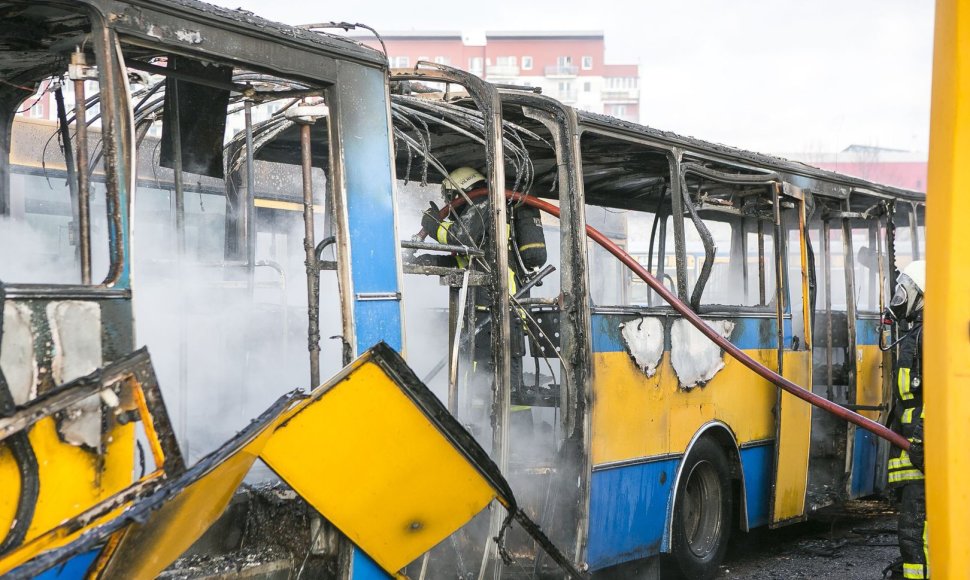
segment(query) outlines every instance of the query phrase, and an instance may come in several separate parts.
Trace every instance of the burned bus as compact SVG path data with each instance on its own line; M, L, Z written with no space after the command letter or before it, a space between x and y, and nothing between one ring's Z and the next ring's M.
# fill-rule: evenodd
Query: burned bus
M799 522L821 507L882 490L887 446L871 433L778 390L753 364L804 388L807 393L880 422L888 416L891 351L882 351L881 313L894 272L922 253L924 195L575 110L527 88L497 87L462 71L431 63L389 71L385 55L349 40L194 1L4 2L0 198L4 323L0 330L3 527L0 572L25 577L60 569L63 578L156 576L213 526L191 552L245 561L246 546L273 546L279 565L325 577L549 577L620 576L668 562L696 579L714 576L733 532ZM289 530L251 525L254 500L228 504L248 472L247 495L264 483L277 491L265 508ZM62 101L55 124L14 122L14 115L42 85ZM543 244L542 260L523 259L528 244ZM475 176L468 187L454 187L456 170ZM68 493L52 482L67 478L81 483Z

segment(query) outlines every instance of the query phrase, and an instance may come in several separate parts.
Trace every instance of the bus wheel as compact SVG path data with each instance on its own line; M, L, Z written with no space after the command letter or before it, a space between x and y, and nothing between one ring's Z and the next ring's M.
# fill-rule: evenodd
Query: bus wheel
M686 578L693 580L714 578L726 552L731 527L733 504L728 461L721 447L713 439L703 438L697 442L685 461L677 488L672 533L672 554L680 570Z

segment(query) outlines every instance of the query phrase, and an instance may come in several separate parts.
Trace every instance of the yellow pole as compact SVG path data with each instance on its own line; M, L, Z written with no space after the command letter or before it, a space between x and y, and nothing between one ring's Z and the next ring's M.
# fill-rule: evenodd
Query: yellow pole
M932 577L942 579L970 579L970 412L970 60L970 2L963 0L938 0L936 13L927 214L927 283L924 341L925 425L930 563Z

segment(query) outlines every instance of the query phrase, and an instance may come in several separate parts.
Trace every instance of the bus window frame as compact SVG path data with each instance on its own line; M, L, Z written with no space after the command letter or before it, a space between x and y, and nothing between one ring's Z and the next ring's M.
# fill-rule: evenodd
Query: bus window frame
M789 186L784 187L778 175L774 173L731 174L703 167L697 164L695 160L703 160L702 156L692 156L690 161L678 161L678 170L681 195L685 198L689 196L686 181L687 174L694 174L714 182L729 185L736 184L763 185L767 188L765 195L770 197L775 208L773 224L774 257L776 264L774 300L767 300L767 288L763 288L766 303L755 306L708 304L703 303L703 295L709 276L705 281L699 292L696 287L691 290L691 300L686 300L686 289L681 299L689 304L696 312L711 313L749 313L754 314L776 312L781 330L784 318L791 318L787 280L785 276L787 261L785 240L782 234L781 214L779 210L780 198L783 191L787 196L795 191ZM752 169L742 165L718 160L719 164L725 165L737 171ZM684 254L684 263L686 272L686 244L682 236L677 249L679 255ZM681 210L681 234L684 230L683 223L684 212ZM713 207L707 211L716 211Z
M560 467L573 471L577 481L575 501L565 504L574 506L576 526L569 532L569 526L563 526L564 545L576 545L577 555L585 553L589 528L589 496L592 473L591 453L592 347L589 295L585 200L581 154L579 146L583 129L579 126L575 110L547 96L515 90L501 90L502 105L522 106L523 115L541 122L551 132L558 168L558 184L560 215L560 286L562 293L560 336L560 359L566 361L561 370L566 388L561 404L564 457L571 458Z
M618 140L650 149L652 153L664 155L667 159L670 180L669 191L679 191L678 169L680 150L658 141L628 134L620 130L612 130L601 127L592 127L579 121L575 134L575 163L578 169L578 188L583 190L582 153L582 138L587 134ZM681 202L676 195L670 195L670 213L665 215L659 227L664 230L669 225L665 223L669 218L673 227L674 253L679 280L684 280L686 275L682 278L679 272L686 272L686 264L684 254L677 249L683 250L684 246L683 222L677 216L682 213ZM603 309L613 312L620 311L634 313L661 312L672 312L672 308L655 298L651 291L651 301L646 305L605 305L601 306L589 305L590 313ZM662 280L666 269L665 252L657 262L655 277ZM611 207L600 204L592 204L587 202L584 194L581 208L582 222L585 227L586 206ZM658 245L658 251L666 252L666 236L661 236ZM679 281L676 292L681 299L686 301L686 288L682 289ZM582 275L587 281L587 289L589 272L587 267ZM586 234L584 230L579 236L585 245Z
M108 271L101 282L84 282L85 272L79 271L78 283L48 283L38 284L15 282L5 284L11 294L82 295L126 296L130 289L130 242L129 237L130 185L134 180L120 177L132 174L131 139L124 138L132 127L130 113L127 106L130 101L127 79L120 57L120 46L117 34L101 12L93 7L81 5L77 11L86 15L91 27L90 37L97 76L101 123L102 163L101 179L89 179L89 184L101 182L105 187ZM80 221L77 244L82 247L82 237L91 249L93 240L90 225ZM8 176L12 174L8 150L6 167ZM92 192L88 189L88 204ZM91 177L98 175L92 170ZM4 207L10 204L7 198Z

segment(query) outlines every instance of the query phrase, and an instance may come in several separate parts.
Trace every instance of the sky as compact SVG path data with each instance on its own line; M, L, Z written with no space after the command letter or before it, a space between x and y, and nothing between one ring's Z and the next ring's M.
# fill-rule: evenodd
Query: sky
M498 0L476 3L448 3L437 0L370 0L363 2L324 3L301 0L215 0L217 5L248 10L267 18L291 24L328 21L360 22L384 31L450 30L463 32L541 30L599 30L605 33L606 62L640 64L641 122L653 127L752 150L774 153L833 153L853 144L926 152L928 145L933 19L933 0L598 0L594 2Z

